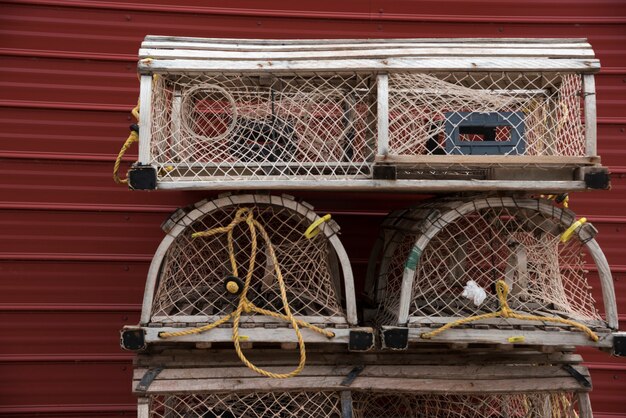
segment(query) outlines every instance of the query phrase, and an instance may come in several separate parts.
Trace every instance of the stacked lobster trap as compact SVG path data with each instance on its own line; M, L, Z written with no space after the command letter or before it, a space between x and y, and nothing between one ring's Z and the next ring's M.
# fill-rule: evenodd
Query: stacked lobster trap
M131 189L233 189L287 189L436 190L576 190L608 188L608 177L597 156L596 146L594 74L600 67L588 42L578 39L483 40L479 39L334 41L276 41L175 38L147 36L139 53L141 81L139 159L129 173Z
M183 366L184 360L178 360L175 366L167 367L174 357L165 355L158 359L158 366L164 369L146 386L145 376L158 369L156 360L145 356L139 356L134 378L135 392L139 397L139 413L142 418L189 417L279 417L344 418L452 417L467 418L505 417L592 417L588 393L591 388L588 370L579 364L581 356L571 354L559 355L526 352L513 356L476 355L469 361L458 353L437 353L402 356L392 352L380 353L373 362L370 354L352 354L352 361L358 365L328 363L323 353L312 353L309 367L300 375L286 380L270 381L259 379L248 369L233 365L232 360L223 353L216 354L215 359L206 359L203 365L189 363ZM278 358L265 357L261 364L271 364L279 371L283 368ZM473 373L472 379L468 379L467 372Z
M138 119L115 164L114 179L134 189L266 190L277 189L418 191L456 193L460 196L433 199L389 214L383 222L364 277L368 309L357 309L355 278L336 223L293 196L254 192L226 193L178 210L162 226L165 235L150 264L139 325L122 329L121 347L138 352L133 381L141 418L200 417L591 417L589 375L572 347L586 345L622 353L626 344L619 333L613 283L608 263L595 239L597 230L583 218L537 194L609 188L609 177L596 152L594 73L600 68L588 42L578 39L500 39L293 40L289 41L176 38L147 36L139 53L140 101L133 113ZM140 154L124 181L117 176L123 154L136 141ZM601 287L592 290L587 277L590 264L598 271Z
M607 261L595 238L597 230L584 219L578 220L574 213L547 200L509 197L475 197L470 199L436 199L407 210L394 212L383 222L380 236L371 255L368 268L369 296L378 302L378 309L373 315L373 321L383 328L383 341L393 348L405 348L410 341L448 341L456 343L511 343L549 346L590 345L598 347L613 347L612 332L617 329L618 321L613 282ZM587 279L589 263L594 263L600 278L602 301L605 313L602 317Z
M372 329L357 327L357 314L352 271L345 250L338 237L339 226L327 217L319 217L310 205L286 195L250 194L234 195L224 194L216 199L202 201L189 208L177 211L162 225L166 235L156 252L149 270L139 327L127 327L122 335L130 345L142 350L153 344L197 343L210 344L234 340L237 345L242 341L269 343L302 343L302 338L314 343L350 345L354 350L370 348L373 343Z

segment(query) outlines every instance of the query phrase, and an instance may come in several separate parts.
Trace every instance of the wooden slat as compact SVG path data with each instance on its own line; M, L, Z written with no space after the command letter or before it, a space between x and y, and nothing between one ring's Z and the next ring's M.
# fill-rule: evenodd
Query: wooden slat
M227 51L211 50L144 48L139 49L139 56L143 58L150 57L156 60L163 59L204 59L227 60L280 60L349 59L393 58L408 57L512 57L573 58L594 58L594 53L592 49L546 48L489 48L468 46L464 47L446 47L432 48L366 48L354 50L286 51Z
M219 320L223 316L191 315L182 315L162 316L156 315L151 318L151 322L157 323L170 324L175 323L179 324L184 323L203 323L201 324L211 323ZM306 322L320 324L320 323L329 324L347 324L346 318L338 316L299 316L298 314L297 318ZM265 323L281 323L288 324L287 322L278 320L274 318L260 315L242 315L240 323L243 324L259 324L257 325L262 328Z
M388 97L389 91L388 78L388 74L379 74L377 77L377 115L378 119L377 130L378 137L377 146L377 156L387 156L389 149L389 102Z
M547 324L546 322L540 321L521 320L512 318L491 318L474 321L473 324L479 324L495 326L501 325L522 326L543 326ZM442 325L459 319L459 317L425 317L411 316L408 323L411 328L411 326L418 327L416 326L429 327L431 324ZM590 321L585 321L585 325L592 327L597 327L606 328L607 324L601 320L594 320ZM549 326L564 328L570 329L570 325L554 323Z
M585 132L586 142L586 154L592 156L597 154L597 126L596 121L597 113L595 79L593 75L589 74L584 76L583 81L584 103Z
M322 347L307 346L307 367L323 365L389 365L394 366L401 365L481 365L534 364L539 365L578 364L582 362L582 358L579 354L567 353L542 353L532 349L516 347L514 351L495 354L492 349L469 347L460 352L442 348L441 344L423 344L404 351L386 351L359 353L360 352L347 353L343 347ZM136 360L137 367L153 367L157 366L189 368L198 367L241 367L241 362L234 350L212 349L209 357L206 350L184 349L170 349L160 353L140 354ZM254 363L264 367L292 367L299 360L299 353L277 349L268 349L258 348L246 354Z
M549 377L537 379L504 379L478 380L434 379L430 378L414 379L387 377L359 377L349 386L350 390L362 390L393 393L404 392L427 394L435 394L508 393L521 393L545 391L582 391L581 385L571 377ZM346 376L297 376L289 379L268 379L263 377L243 379L239 378L202 380L198 379L172 380L156 380L149 387L147 394L172 393L223 392L235 391L239 392L254 391L287 391L291 390L326 391L345 390L346 386L341 385Z
M597 268L602 290L603 301L604 305L607 323L609 327L615 330L619 329L619 318L617 310L617 303L615 293L615 288L610 267L607 259L599 245L594 239L587 242L587 246Z
M586 190L586 185L584 181L550 181L496 180L379 180L365 179L343 180L332 180L324 179L320 181L316 180L242 180L236 182L237 190L260 190L264 189L293 190L331 190L344 191L348 189L352 191L371 191L384 192L388 191L407 192L424 192L481 191L493 191L498 190L548 192L566 192ZM158 188L164 190L232 190L234 181L214 178L194 178L192 182L188 179L173 177L158 182Z
M343 43L293 44L276 44L272 45L241 43L237 42L225 43L212 42L210 39L205 42L171 41L158 41L146 40L141 45L141 49L176 49L221 51L264 52L274 51L278 52L299 51L346 51L368 49L378 49L382 48L397 49L426 48L430 49L441 48L461 48L469 46L478 48L495 49L499 48L549 50L547 49L591 50L591 46L588 42L536 43L525 42L515 43L497 43L491 41L471 43L463 43L461 39L456 42L440 43L431 42L427 40L418 42L380 42L374 41L367 43L360 43L347 41Z
M567 345L601 347L612 347L613 343L613 335L609 332L598 334L600 341L594 342L585 333L575 331L513 330L485 329L469 329L451 328L439 334L428 340L422 339L421 334L428 332L432 332L434 328L409 328L409 341L414 343L435 342L467 343L508 344L508 337L523 337L524 341L518 344L550 346L548 345L560 346Z
M438 44L460 43L467 44L482 44L486 43L503 44L566 44L587 43L587 38L396 38L362 39L255 39L221 38L177 37L170 36L146 35L145 42L179 42L202 43L228 44L247 45L266 45L270 46L283 45L319 45L322 43L325 45L338 45L345 44L368 45L373 43L390 44L398 43L403 44L421 43Z
M479 380L537 378L566 378L572 376L560 366L506 365L469 365L465 366L425 365L398 365L368 365L360 372L359 377L390 377L420 379L451 379L466 380L469 376L473 380ZM169 368L165 368L158 376L157 380L214 379L240 378L244 379L260 377L257 373L246 367ZM298 376L335 376L344 377L354 369L354 365L343 365L337 366L330 365L326 366L307 366ZM280 366L270 368L274 373L289 373L294 367ZM148 369L144 368L136 368L133 373L133 379L139 381ZM588 376L588 370L582 366L572 366L584 375Z
M580 413L578 418L593 418L593 414L590 399L588 393L580 393L578 396L578 401Z
M151 160L150 156L151 140L151 128L150 130L152 113L152 76L148 75L142 75L140 81L140 103L144 104L141 108L139 124L140 128L140 135L138 157L138 161L142 164L149 164Z
M594 165L600 163L600 157L592 156L540 156L518 155L474 155L470 156L464 155L387 155L389 156L376 158L377 162L405 164L441 164L450 167L456 165L513 165L517 164L522 165L577 165Z
M146 332L146 340L147 344L177 342L187 342L191 343L204 342L232 342L232 328L216 328L203 333L164 339L158 336L158 332L177 332L187 328L167 327L158 328L144 328ZM267 329L260 327L258 328L244 328L240 329L240 336L246 337L249 342L277 343L290 342L298 342L293 329L287 328L283 328ZM307 329L302 327L301 331L306 343L343 344L348 344L350 329L329 329L336 335L332 339Z
M349 72L356 71L360 72L383 71L492 71L570 71L582 73L591 73L596 72L601 68L598 59L559 59L528 57L522 58L498 57L475 57L467 58L444 57L438 58L426 57L421 58L355 59L309 60L272 61L264 60L238 60L234 61L224 60L192 60L188 59L158 60L139 60L138 70L143 74L154 72L181 71L193 73L204 72L231 72L235 71L255 73L273 72L272 73L300 71L304 72Z

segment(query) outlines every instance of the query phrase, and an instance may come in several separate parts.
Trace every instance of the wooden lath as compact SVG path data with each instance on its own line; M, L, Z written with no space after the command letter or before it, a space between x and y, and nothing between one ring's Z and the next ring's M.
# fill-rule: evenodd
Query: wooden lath
M139 69L141 73L167 71L205 72L234 71L250 72L329 71L389 71L400 70L427 71L431 70L454 71L573 71L583 73L595 73L601 68L587 39L532 39L528 38L506 39L461 38L457 39L389 39L353 40L248 40L146 36L139 53Z

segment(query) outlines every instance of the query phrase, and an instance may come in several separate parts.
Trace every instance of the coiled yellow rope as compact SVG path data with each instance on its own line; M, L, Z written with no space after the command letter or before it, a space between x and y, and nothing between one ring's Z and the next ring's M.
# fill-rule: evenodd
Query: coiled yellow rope
M587 334L592 341L596 342L600 339L591 329L586 326L575 321L554 317L548 317L532 315L524 315L515 313L509 306L507 300L509 289L504 280L499 280L496 284L496 291L500 306L500 311L463 318L449 323L431 332L422 333L420 337L424 339L429 339L451 328L455 327L479 320L499 317L533 321L542 321L566 324L577 328Z
M276 255L268 234L262 225L254 219L252 209L248 208L240 208L236 213L234 218L229 225L212 229L207 231L194 233L191 237L207 237L218 234L226 233L229 256L233 275L237 277L238 271L235 256L233 233L234 228L244 221L248 226L251 238L251 251L249 263L243 289L236 310L215 322L202 327L176 332L163 332L158 334L160 338L175 337L196 334L207 331L227 322L233 319L233 329L232 338L238 357L250 369L266 377L282 379L296 376L303 370L306 360L306 353L304 340L299 327L305 327L329 338L335 337L335 333L320 328L295 318L292 313L288 303L285 285ZM299 364L294 370L288 373L275 373L259 368L247 359L241 348L239 330L241 315L245 313L255 313L287 321L291 323L298 341L300 356ZM267 245L268 253L272 260L278 283L285 314L269 311L258 307L248 300L246 295L249 289L255 266L257 247L257 230Z
M137 131L131 129L130 133L128 137L121 148L114 164L113 173L113 177L114 181L118 184L128 184L128 179L121 179L119 176L119 170L123 157L126 152L134 142L138 142L139 138L139 135ZM133 115L138 123L139 120L139 111L140 105L139 100L136 105L131 111L132 115Z

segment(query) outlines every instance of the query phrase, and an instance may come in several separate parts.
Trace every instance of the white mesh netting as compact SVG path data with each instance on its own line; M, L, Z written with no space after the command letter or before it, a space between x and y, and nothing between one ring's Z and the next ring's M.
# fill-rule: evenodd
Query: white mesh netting
M375 393L353 393L353 418L359 418L494 418L498 417L517 418L569 418L578 417L577 395L567 392L556 392L554 393L505 394L448 395L385 394Z
M585 138L582 120L583 107L582 82L580 75L555 73L481 73L466 72L462 73L392 73L389 77L389 147L391 155L520 155L543 156L585 156Z
M268 418L272 417L289 418L341 418L341 400L339 394L335 392L271 392L239 393L227 392L229 393L150 396L150 418Z
M210 318L222 317L236 308L240 296L229 294L224 287L224 279L232 274L226 233L205 237L192 238L193 233L229 225L239 207L253 208L253 216L266 229L274 248L285 283L290 307L295 316L320 316L320 320L345 317L341 302L341 267L326 233L319 233L309 240L303 234L312 222L299 212L284 206L258 203L252 204L229 205L209 211L187 227L176 238L169 248L163 260L158 282L152 305L152 322L203 322ZM274 267L263 240L257 237L258 246L254 271L247 297L257 307L284 313ZM246 277L251 253L251 235L244 221L233 229L234 251L239 276L242 280ZM268 321L265 316L243 316L242 321Z
M571 418L578 417L578 408L577 395L570 392L558 392L515 394L430 395L412 394L389 394L365 392L352 392L352 418L359 418L523 418ZM272 392L236 393L229 393L151 396L149 400L150 418L268 418L342 418L341 398L338 392Z
M431 210L416 210L423 217L413 216L412 221L397 224L380 260L377 295L380 303L376 320L379 324L397 325L403 274L414 270L409 317L466 317L500 310L495 291L495 283L502 278L509 286L508 304L517 312L571 319L592 325L600 325L601 319L586 278L585 257L588 249L576 234L566 243L561 242L560 237L570 224L563 225L560 218L575 219L570 212L564 212L545 201L525 201L524 207L518 206L512 198L475 199L461 212L450 203L428 203L424 207ZM461 294L469 281L473 281L487 293L487 299L478 306ZM551 214L537 210L539 204L555 209Z
M369 175L375 148L375 114L376 98L375 77L371 75L345 74L259 76L230 74L188 75L172 74L155 77L153 84L151 163L157 166L160 181L180 181L254 179L274 179L357 178Z

